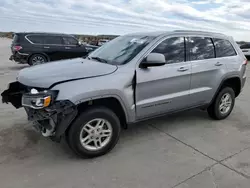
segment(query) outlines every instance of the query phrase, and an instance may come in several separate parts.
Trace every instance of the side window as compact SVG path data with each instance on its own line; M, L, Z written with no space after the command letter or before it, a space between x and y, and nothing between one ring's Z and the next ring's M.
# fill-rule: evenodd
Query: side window
M59 36L45 36L44 39L44 44L53 44L62 45L62 38Z
M235 56L237 55L236 52L230 42L226 40L220 39L213 39L216 51L216 57L222 57Z
M184 41L184 37L174 37L165 40L158 45L152 52L153 53L160 53L164 55L165 57L166 63L173 63L184 62L185 60L185 54Z
M66 45L77 45L78 43L78 42L75 38L71 37L63 37L64 43Z
M35 44L43 44L43 37L39 35L27 35L26 38L30 41Z
M188 37L187 40L187 44L189 51L190 57L190 61L199 60L215 58L215 52L213 43L211 39L212 38L202 37Z

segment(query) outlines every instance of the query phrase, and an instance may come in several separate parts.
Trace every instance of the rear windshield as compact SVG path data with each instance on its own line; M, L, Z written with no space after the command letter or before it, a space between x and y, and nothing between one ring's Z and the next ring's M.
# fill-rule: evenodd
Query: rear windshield
M14 35L12 43L16 43L19 42L19 36L15 34Z

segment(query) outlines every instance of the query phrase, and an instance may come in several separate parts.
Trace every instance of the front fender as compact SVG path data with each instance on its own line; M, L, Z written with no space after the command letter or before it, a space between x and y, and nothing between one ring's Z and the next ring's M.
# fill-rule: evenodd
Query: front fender
M56 100L68 100L77 105L84 102L92 100L104 98L108 98L112 97L118 100L123 108L126 116L127 122L133 122L135 119L135 106L133 97L134 91L132 84L133 75L129 76L127 75L123 77L121 76L117 79L112 75L103 76L87 79L72 81L59 84L50 89L55 90L60 90Z

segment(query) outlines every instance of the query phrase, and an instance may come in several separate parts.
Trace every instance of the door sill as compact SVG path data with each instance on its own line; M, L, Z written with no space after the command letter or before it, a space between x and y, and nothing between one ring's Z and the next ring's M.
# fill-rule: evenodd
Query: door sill
M159 114L144 118L140 118L136 119L136 121L128 124L131 124L136 123L149 120L152 119L158 118L164 116L169 115L180 112L187 111L194 109L199 108L203 110L205 110L206 109L208 105L206 104L201 104L203 105L198 105L190 107L177 110L175 110L164 113Z

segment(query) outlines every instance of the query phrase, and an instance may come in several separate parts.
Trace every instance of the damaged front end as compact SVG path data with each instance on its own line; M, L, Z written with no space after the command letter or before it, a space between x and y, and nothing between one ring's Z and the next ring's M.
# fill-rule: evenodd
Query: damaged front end
M2 98L2 102L8 104L10 102L14 107L18 109L18 108L22 107L22 96L23 94L28 92L28 87L27 87L22 84L18 82L13 82L9 84L9 88L3 92L1 94Z
M18 82L14 82L9 84L9 89L6 90L1 94L3 103L10 103L16 108L24 107L26 112L28 116L28 120L33 121L34 123L34 127L41 132L43 136L47 137L51 137L54 141L60 141L61 136L62 136L68 127L77 115L77 109L75 105L71 102L67 100L57 101L55 100L58 94L58 91L42 89L43 88L32 88L24 85Z

